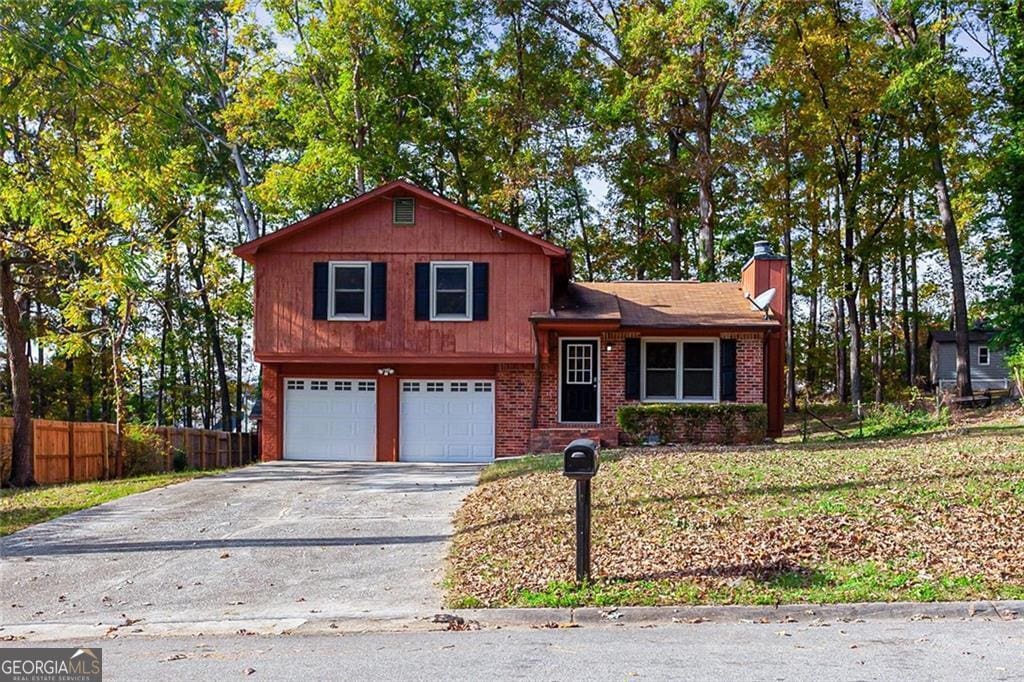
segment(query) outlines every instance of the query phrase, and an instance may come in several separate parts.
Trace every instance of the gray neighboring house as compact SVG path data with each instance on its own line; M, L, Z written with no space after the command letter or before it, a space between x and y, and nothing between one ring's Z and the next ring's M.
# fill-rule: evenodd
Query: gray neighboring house
M969 334L971 379L974 390L980 392L989 389L1012 389L1013 385L1005 358L1004 350L994 347L990 342L999 330L971 329ZM937 390L948 390L956 387L956 366L957 352L955 331L934 331L929 333L928 343L930 351L930 383Z

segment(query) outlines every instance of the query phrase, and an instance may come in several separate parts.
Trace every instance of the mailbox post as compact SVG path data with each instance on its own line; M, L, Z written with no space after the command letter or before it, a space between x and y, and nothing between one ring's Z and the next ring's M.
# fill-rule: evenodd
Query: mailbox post
M591 542L591 480L597 473L599 466L599 443L589 439L576 439L564 449L564 475L576 481L576 578L578 583L590 579Z

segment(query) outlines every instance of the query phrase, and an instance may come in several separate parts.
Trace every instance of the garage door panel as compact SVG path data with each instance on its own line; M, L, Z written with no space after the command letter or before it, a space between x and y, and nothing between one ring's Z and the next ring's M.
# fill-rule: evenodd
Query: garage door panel
M343 461L374 461L376 451L376 401L375 382L371 380L341 379L285 379L284 459L338 460Z
M493 381L429 380L429 381L402 381L400 416L400 459L406 461L469 462L490 462L494 455L494 420Z

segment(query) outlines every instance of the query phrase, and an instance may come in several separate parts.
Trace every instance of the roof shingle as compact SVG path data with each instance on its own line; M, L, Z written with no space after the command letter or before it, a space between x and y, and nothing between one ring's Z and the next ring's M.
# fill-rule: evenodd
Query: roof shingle
M779 324L777 320L767 319L745 299L739 283L731 282L659 281L624 281L620 282L572 283L557 301L553 310L534 319L568 321L595 321L618 322L625 327L715 327L732 326L755 327L773 327Z

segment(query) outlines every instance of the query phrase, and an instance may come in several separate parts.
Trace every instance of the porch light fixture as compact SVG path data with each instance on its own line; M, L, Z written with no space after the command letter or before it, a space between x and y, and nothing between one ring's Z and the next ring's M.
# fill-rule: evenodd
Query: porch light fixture
M386 376L390 376L395 374L395 370L392 368L379 368L377 371L379 375Z
M606 352L610 352L613 350L613 346L611 342L607 342L605 349Z

